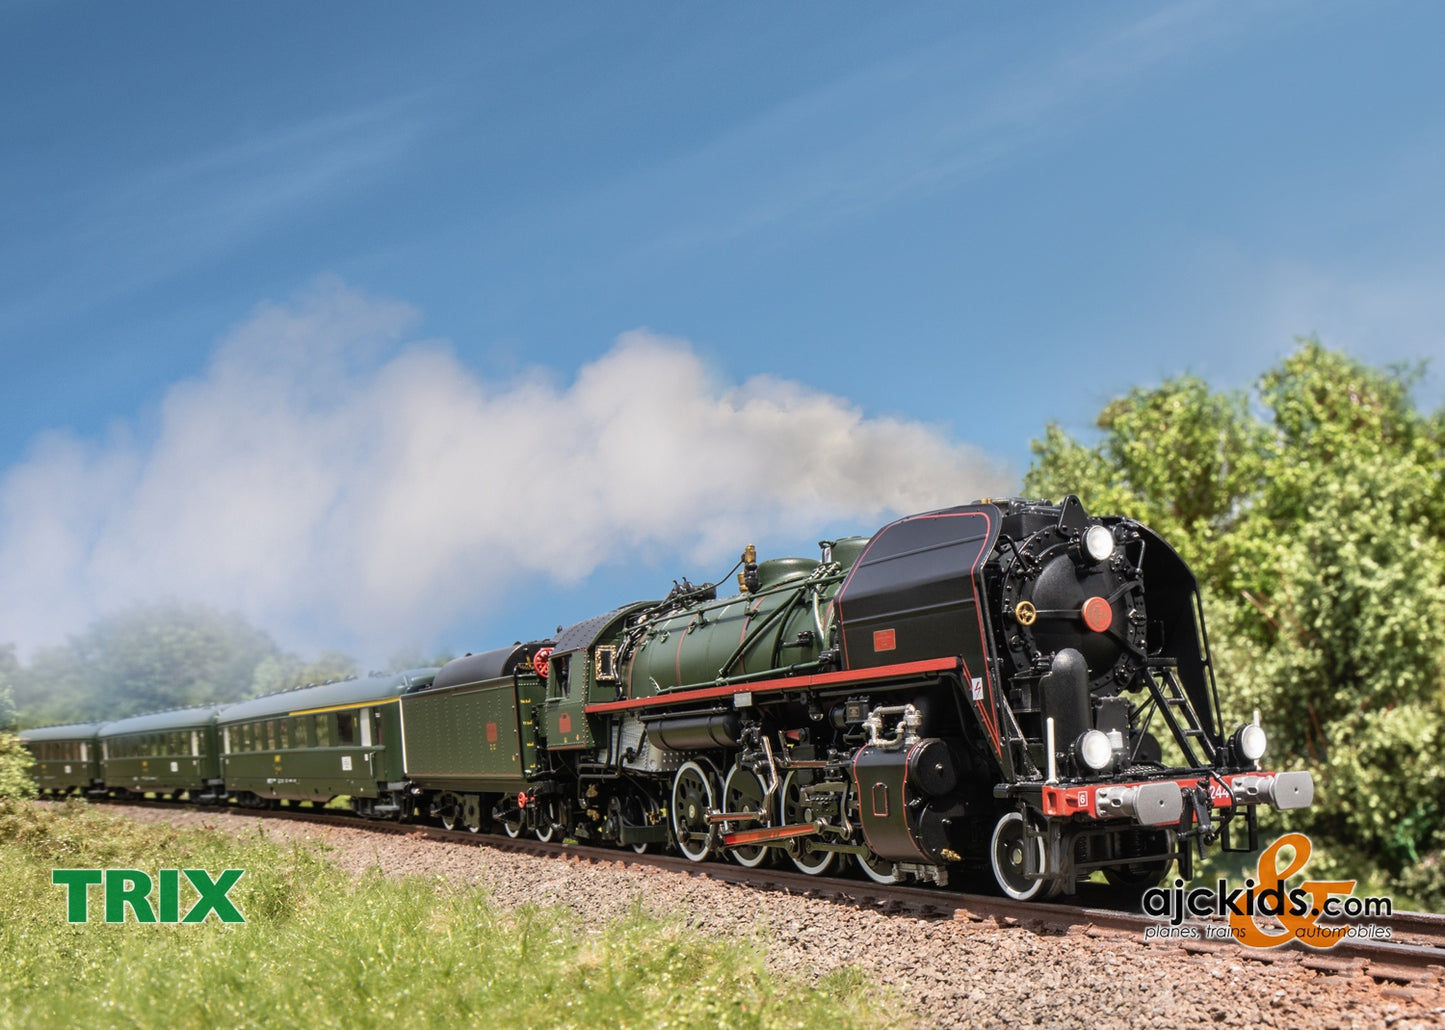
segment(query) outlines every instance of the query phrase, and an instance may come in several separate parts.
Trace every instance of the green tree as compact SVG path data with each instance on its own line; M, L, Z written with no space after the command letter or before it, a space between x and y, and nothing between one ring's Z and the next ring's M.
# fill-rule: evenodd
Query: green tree
M1104 438L1092 449L1072 439L1056 424L1047 426L1044 438L1031 444L1035 460L1025 480L1026 493L1055 497L1077 492L1089 507L1102 511L1126 512L1172 540L1188 540L1188 558L1201 576L1217 576L1229 568L1231 532L1262 484L1268 439L1263 427L1250 414L1244 393L1215 394L1197 377L1185 376L1153 389L1138 388L1108 404L1096 420Z
M19 672L19 665L13 644L0 646L0 730L14 729L16 714L13 701L13 685Z
M1308 339L1258 383L1259 417L1242 394L1213 394L1196 378L1179 379L1114 400L1100 417L1101 443L1089 448L1052 426L1034 447L1035 461L1025 482L1030 494L1079 493L1089 507L1132 514L1163 532L1193 565L1205 593L1222 694L1235 720L1255 706L1264 711L1276 764L1303 763L1318 777L1317 804L1291 821L1314 836L1338 871L1402 890L1415 901L1439 905L1445 901L1445 659L1445 413L1423 416L1410 400L1417 369L1375 369Z
M292 653L277 654L266 657L254 668L250 693L257 696L304 685L344 679L358 674L359 669L354 659L342 653L334 651L323 651L312 661L308 662Z
M87 630L60 646L41 649L17 677L16 700L26 725L119 717L147 711L237 700L250 695L257 664L279 652L271 638L238 615L198 605L164 603L138 606L96 621Z
M13 644L0 647L0 797L32 797L35 792L29 773L32 764L30 754L11 731L14 724L14 710L11 698L11 685L19 668Z

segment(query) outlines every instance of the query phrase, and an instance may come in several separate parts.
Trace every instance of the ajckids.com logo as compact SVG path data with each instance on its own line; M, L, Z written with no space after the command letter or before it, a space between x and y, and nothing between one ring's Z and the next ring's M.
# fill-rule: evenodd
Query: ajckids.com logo
M245 923L245 917L227 895L244 873L242 869L227 869L214 880L206 870L159 869L155 880L145 872L133 869L53 869L52 885L66 887L67 918L70 923L87 923L90 916L90 887L98 886L105 923L123 923L132 917L136 923L202 924L213 912L223 923ZM198 896L181 915L181 880L182 874ZM155 887L156 903L150 902Z
M1231 890L1223 877L1215 885L1185 890L1184 880L1176 879L1173 888L1155 887L1142 894L1143 913L1167 919L1167 923L1149 927L1144 938L1190 938L1233 939L1252 948L1275 948L1295 940L1317 949L1330 949L1348 937L1366 937L1378 940L1391 939L1391 927L1355 921L1392 915L1392 900L1382 897L1353 897L1356 880L1305 880L1291 889L1286 882L1302 873L1313 849L1308 836L1295 832L1285 834L1259 855L1255 878L1245 880L1244 885ZM1203 919L1212 917L1227 918L1227 924L1181 925L1189 917ZM1292 849L1293 857L1281 869L1280 856L1285 847Z

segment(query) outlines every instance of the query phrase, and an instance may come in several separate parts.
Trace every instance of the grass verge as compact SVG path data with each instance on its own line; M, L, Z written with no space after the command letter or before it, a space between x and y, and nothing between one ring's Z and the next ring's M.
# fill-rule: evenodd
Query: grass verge
M339 1027L481 1026L500 1028L838 1028L887 1025L877 989L855 970L838 970L810 984L769 975L758 943L709 937L636 909L623 920L593 926L564 908L499 909L479 890L419 876L393 880L373 871L356 879L336 869L313 847L280 845L258 836L240 840L220 833L141 824L76 803L52 807L0 801L0 1025L23 1027ZM248 921L244 924L105 924L97 887L91 890L89 923L67 923L64 888L50 883L55 868L137 868L154 876L159 868L246 869L230 896ZM183 914L198 894L185 883L179 909Z

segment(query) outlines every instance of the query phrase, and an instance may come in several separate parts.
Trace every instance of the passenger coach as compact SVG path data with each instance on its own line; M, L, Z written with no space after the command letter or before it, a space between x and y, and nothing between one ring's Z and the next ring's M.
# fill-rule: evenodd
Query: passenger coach
M225 787L221 778L216 727L217 705L146 714L101 724L98 732L101 754L101 776L109 792L123 795L152 793L173 798L184 792L193 801L213 803L225 797Z
M63 796L78 793L103 793L97 734L101 723L83 723L40 728L22 731L18 736L35 761L34 777L42 794Z
M324 803L343 795L351 797L357 814L370 817L399 819L407 802L401 751L401 728L397 701L404 692L431 683L436 669L418 669L291 690L227 706L219 716L223 779L240 805L265 808L280 800Z

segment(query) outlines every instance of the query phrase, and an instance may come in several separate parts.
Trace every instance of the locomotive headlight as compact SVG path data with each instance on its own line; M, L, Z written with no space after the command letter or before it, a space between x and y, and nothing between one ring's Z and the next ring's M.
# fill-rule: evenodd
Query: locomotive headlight
M1081 734L1076 744L1076 752L1085 765L1096 772L1105 770L1113 761L1113 748L1107 734L1097 729L1090 729Z
M1111 557L1115 549L1115 543L1112 531L1101 525L1096 525L1089 528L1083 536L1083 548L1088 557L1094 562L1102 562Z
M1248 761L1254 762L1264 755L1267 747L1267 736L1261 727L1255 723L1250 723L1241 727L1235 734L1236 751Z

